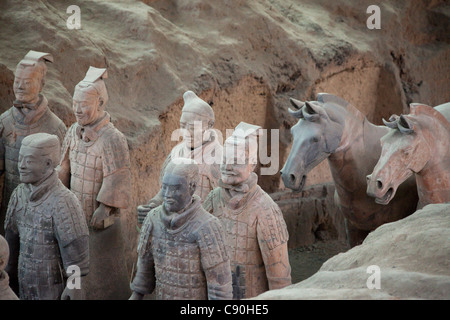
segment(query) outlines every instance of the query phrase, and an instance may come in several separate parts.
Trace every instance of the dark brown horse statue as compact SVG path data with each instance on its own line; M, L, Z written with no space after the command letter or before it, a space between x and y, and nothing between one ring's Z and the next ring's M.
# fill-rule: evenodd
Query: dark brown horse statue
M414 212L416 208L418 197L414 179L410 179L399 188L396 198L387 206L379 204L366 194L367 183L366 176L371 173L381 154L380 138L390 130L386 127L374 125L368 121L362 113L349 103L338 97L330 94L320 93L316 101L302 102L291 98L290 102L297 110L289 109L289 113L300 120L291 129L293 140L292 148L284 167L281 171L283 181L286 187L299 192L304 186L307 173L322 161L328 159L336 190L335 201L346 219L347 234L349 243L352 247L362 242L370 231L385 223L398 220Z
M381 203L389 203L395 199L397 188L408 178L415 175L419 198L418 210L428 204L450 202L450 102L433 108L422 104L410 104L410 115L392 116L389 122L385 121L385 125L392 129L381 139L382 151L380 159L368 179L367 193Z

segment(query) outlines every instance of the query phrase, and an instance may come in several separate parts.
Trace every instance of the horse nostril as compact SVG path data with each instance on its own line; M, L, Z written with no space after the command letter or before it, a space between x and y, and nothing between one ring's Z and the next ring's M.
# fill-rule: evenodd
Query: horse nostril
M289 177L291 182L294 182L296 179L294 174L290 174Z
M380 189L382 189L383 185L383 183L379 180L377 180L377 187Z

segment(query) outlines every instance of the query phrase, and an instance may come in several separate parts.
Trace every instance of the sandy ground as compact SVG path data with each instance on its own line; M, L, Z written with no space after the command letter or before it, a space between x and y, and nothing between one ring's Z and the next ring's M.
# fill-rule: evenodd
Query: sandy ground
M337 254L348 250L348 246L343 242L336 240L331 240L329 241L319 241L310 246L301 247L292 249L289 250L289 257L291 269L292 284L297 283L308 278L318 271L324 262L333 256Z

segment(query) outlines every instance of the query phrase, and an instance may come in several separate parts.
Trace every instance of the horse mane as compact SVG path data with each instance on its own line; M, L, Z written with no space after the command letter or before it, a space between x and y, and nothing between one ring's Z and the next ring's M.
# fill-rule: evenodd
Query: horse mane
M326 108L327 113L333 121L337 121L337 117L335 116L336 108L330 108L332 104L333 107L337 106L347 111L348 114L343 118L347 118L349 114L350 115L362 122L365 120L364 114L355 107L352 104L341 98L332 94L324 93L319 93L318 96L317 101L323 104L324 108ZM325 107L328 106L328 108Z
M423 104L416 103L412 103L411 105L410 103L410 114L413 115L418 116L416 115L424 114L434 118L438 121L445 127L449 130L450 130L450 122L445 118L443 114L434 108L430 106Z
M412 103L410 106L410 116L412 116L414 120L420 124L421 115L427 116L438 122L445 128L450 131L450 122L446 119L442 113L430 106L424 104L416 103ZM404 133L412 132L412 130L405 130L404 126L402 125L402 121L404 121L404 115L398 116L393 114L388 121L383 120L384 124L388 127L392 129L396 129Z

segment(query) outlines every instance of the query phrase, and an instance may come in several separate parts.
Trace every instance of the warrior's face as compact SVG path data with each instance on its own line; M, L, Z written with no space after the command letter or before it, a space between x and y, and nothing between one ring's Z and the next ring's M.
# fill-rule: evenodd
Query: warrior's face
M79 125L84 126L88 125L95 122L100 116L102 112L101 108L102 102L98 94L96 94L95 88L82 89L76 88L74 93L73 100L73 109L76 118Z
M201 146L210 139L208 122L204 117L192 112L182 112L180 120L180 127L183 131L183 139L189 148L194 149Z
M33 103L37 102L39 98L39 94L43 86L42 75L38 68L31 66L26 67L19 65L16 70L14 83L13 88L14 93L17 100L24 103Z
M162 183L162 193L164 204L165 209L169 212L178 212L182 210L189 204L192 199L193 192L186 177L169 172L164 175Z
M221 173L221 177L222 181L226 184L233 185L237 185L242 183L246 181L254 170L257 164L250 160L244 148L237 148L230 146L225 146L223 156L223 162L220 167Z
M43 180L53 169L53 165L51 159L47 156L39 154L39 149L32 147L22 145L19 153L18 166L20 176L20 180L22 183L35 184Z

